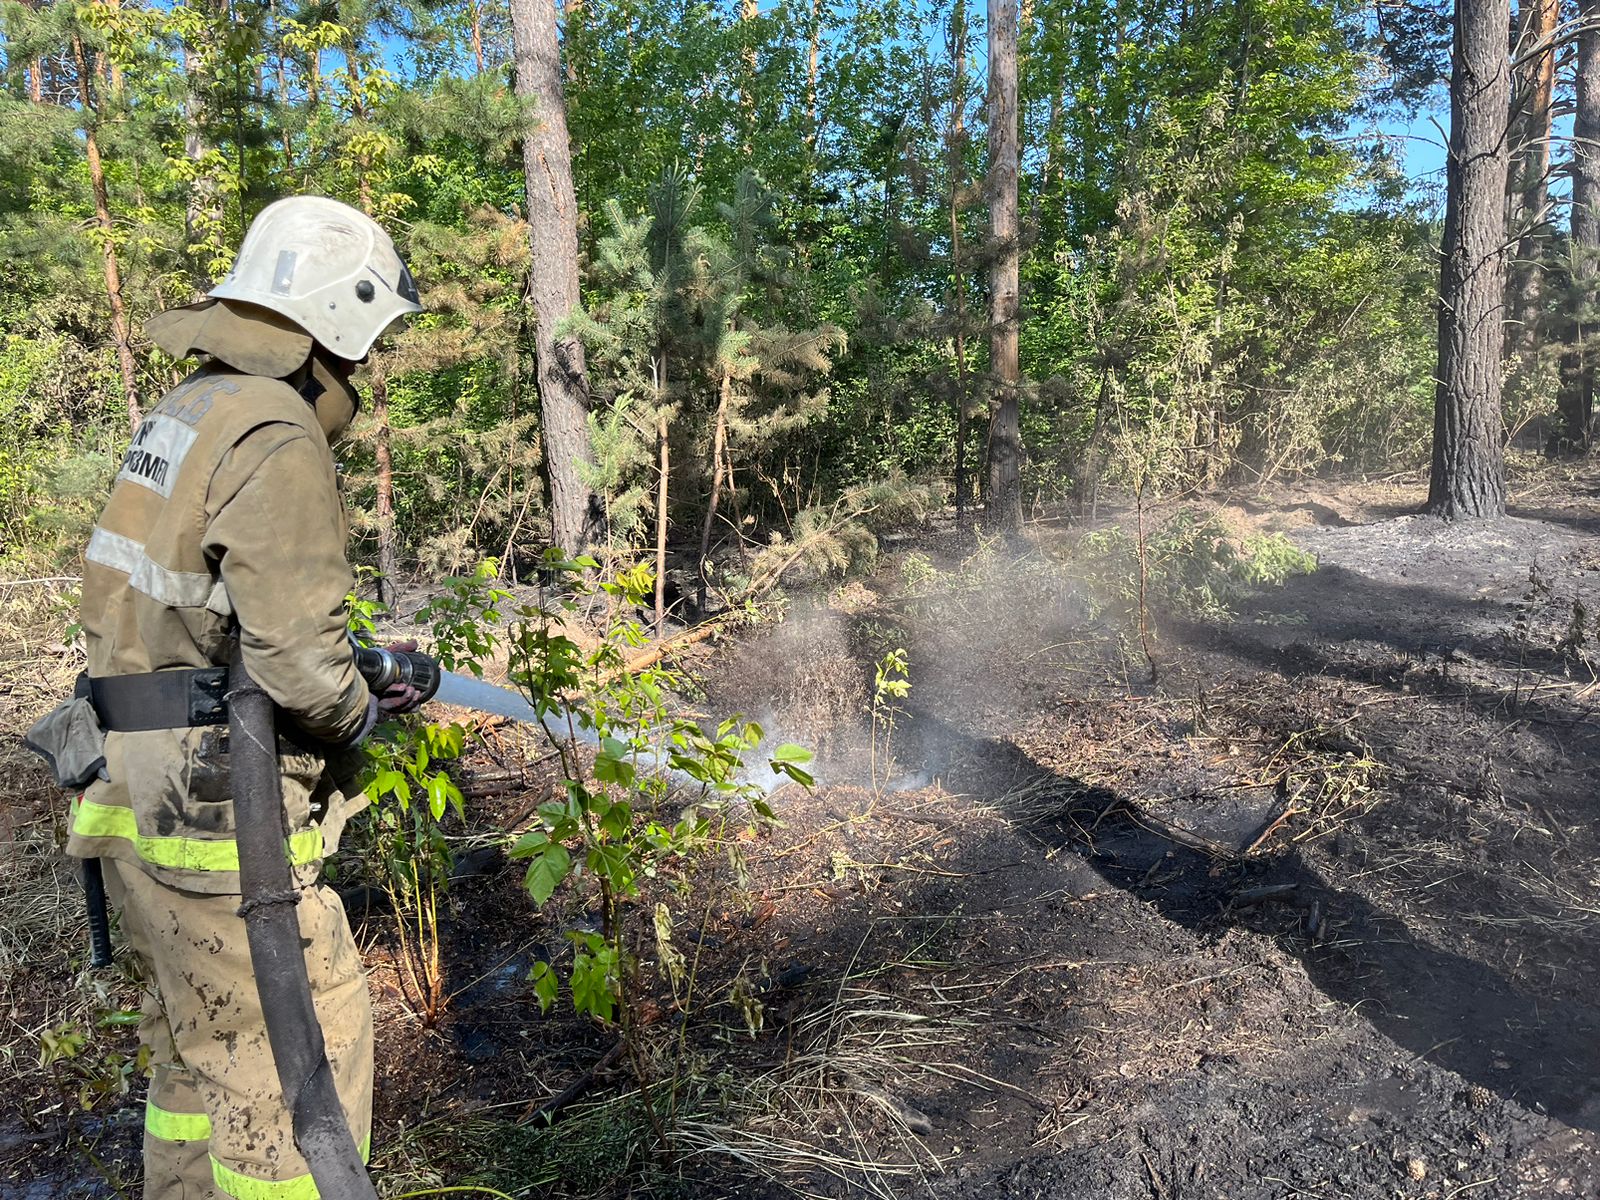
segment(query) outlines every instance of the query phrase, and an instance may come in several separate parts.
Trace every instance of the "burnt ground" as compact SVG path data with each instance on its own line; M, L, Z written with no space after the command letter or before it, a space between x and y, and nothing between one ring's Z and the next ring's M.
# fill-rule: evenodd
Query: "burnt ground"
M1234 599L1227 613L1156 612L1156 682L1109 581L1074 572L1074 529L1035 525L1023 546L975 546L946 535L892 548L873 577L793 607L786 622L701 652L687 667L701 712L745 711L818 751L819 789L776 794L782 826L734 840L747 889L721 859L694 867L673 935L697 973L692 997L650 979L639 1010L657 1089L675 1095L670 1161L645 1157L627 1071L612 1067L552 1131L528 1115L606 1056L615 1036L534 1004L524 976L592 916L567 892L537 913L500 860L454 886L445 909L448 1007L432 1029L417 1018L382 904L357 921L372 967L381 1039L376 1160L386 1191L478 1181L519 1194L813 1195L1207 1198L1600 1196L1600 837L1594 818L1600 659L1600 474L1522 485L1522 505L1504 522L1451 526L1403 514L1421 495L1410 484L1240 497L1223 506L1236 529L1283 529L1320 560L1317 572ZM19 1118L0 1117L0 1196L106 1195L133 1170L137 1086L73 1116L79 1075L18 1070ZM459 834L463 854L538 798L504 730L470 764L480 825ZM62 1015L39 1008L48 987L84 990L67 962L9 981L14 1062L36 1053L17 1037ZM912 685L885 749L871 750L871 663L896 646L908 652ZM50 815L32 791L14 845L41 861Z

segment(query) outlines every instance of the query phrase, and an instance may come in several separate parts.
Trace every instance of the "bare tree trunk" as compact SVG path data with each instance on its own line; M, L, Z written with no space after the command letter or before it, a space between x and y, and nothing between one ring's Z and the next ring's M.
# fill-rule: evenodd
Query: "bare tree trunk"
M365 122L366 114L363 97L364 85L359 56L360 48L359 39L352 39L351 44L345 47L344 51L350 83L350 96L353 115L358 125ZM358 195L358 204L361 210L371 216L372 211L371 164L370 155L363 152L356 160Z
M290 102L290 92L286 65L288 56L282 42L282 33L276 0L271 0L269 10L273 33L276 92L275 97L276 103L284 109L288 109ZM294 155L291 132L286 124L280 122L280 133L283 156L283 170L286 175L292 172Z
M1582 0L1574 83L1575 106L1571 225L1573 292L1583 308L1571 323L1571 345L1563 357L1562 386L1559 401L1568 440L1575 445L1589 445L1597 377L1600 373L1600 324L1594 318L1596 280L1600 280L1600 0Z
M185 229L187 248L191 255L211 235L218 232L223 218L216 179L207 170L198 170L186 196ZM206 137L200 59L185 43L181 49L185 78L184 110L187 123L184 136L184 155L193 163L204 163L210 150ZM201 291L210 283L206 261L194 259L195 281Z
M44 73L45 69L43 57L31 59L27 67L28 95L33 104L44 104ZM23 0L24 7L37 12L40 5L40 0Z
M814 153L818 131L818 102L817 97L819 50L821 30L821 0L812 0L808 55L806 102L807 106L807 132L804 140L809 153Z
M485 67L485 61L482 34L482 6L479 0L469 0L470 40L476 74L483 74Z
M375 428L376 489L375 512L378 544L379 594L381 600L392 607L399 594L399 571L394 506L393 466L386 378L381 371L374 370L372 380L373 419Z
M535 123L525 134L523 150L531 252L529 290L536 316L535 351L543 424L546 471L551 493L552 535L555 544L570 554L585 550L597 540L600 507L583 474L593 461L587 422L588 395L585 356L581 341L559 327L579 305L577 209L566 120L562 74L553 0L511 0L516 95L532 104Z
M1510 123L1512 163L1509 200L1510 234L1517 239L1516 257L1507 274L1506 351L1532 350L1539 307L1539 263L1548 227L1547 214L1554 85L1555 51L1553 40L1559 18L1559 0L1523 0L1521 27L1515 45L1516 55L1526 55L1547 41L1553 44L1535 54L1517 72L1513 90L1515 108Z
M988 521L993 528L1015 530L1021 524L1019 377L1019 258L1018 235L1017 18L1016 0L989 0L989 179L990 227L994 258L990 273L990 356L995 392L991 408Z
M131 336L114 242L114 227L110 212L108 191L97 139L99 112L95 95L94 75L81 38L75 33L72 38L72 48L77 70L79 96L83 111L86 152L97 223L100 232L105 285L111 313L112 330L131 430L139 424L142 416L138 394L136 366L131 346Z
M722 376L718 407L715 419L712 455L713 471L707 510L702 527L698 561L698 574L697 607L702 614L706 607L707 582L706 567L714 522L718 507L723 479L723 465L725 452L727 414L732 384L731 375L724 369Z
M658 634L663 630L665 611L665 589L670 461L669 452L669 424L664 408L658 417L657 424L659 476L656 521L655 627Z
M967 413L969 400L966 362L967 288L963 259L960 212L960 198L964 183L966 136L965 126L967 35L965 0L958 0L952 9L950 35L951 105L947 138L947 158L949 178L949 204L951 308L954 322L954 364L956 376L956 431L954 485L957 530L965 530L965 510L968 499L967 460Z
M1511 89L1506 39L1510 19L1509 0L1458 0L1451 88L1451 125L1438 326L1438 365L1432 471L1427 511L1448 518L1493 517L1505 512L1501 403L1501 360L1504 293L1504 205L1508 168L1506 136Z
M375 513L380 600L393 607L399 593L397 536L394 517L394 492L391 426L387 390L387 378L381 357L374 361L371 386L376 468L375 491ZM367 163L364 157L358 164L363 173L360 182L360 208L371 216L370 186L366 178ZM360 87L356 51L347 51L347 60L352 80L352 90L359 95ZM358 119L363 115L358 98L354 106Z
M96 54L97 68L103 74L114 102L120 102L125 94L125 87L123 73L120 65L111 54ZM108 12L115 13L121 9L121 0L94 0L102 4Z
M756 32L750 27L759 15L759 0L740 0L741 22L745 43L741 52L743 70L740 83L740 105L744 128L743 132L742 151L747 158L751 155L756 123L755 111L758 63L754 40Z

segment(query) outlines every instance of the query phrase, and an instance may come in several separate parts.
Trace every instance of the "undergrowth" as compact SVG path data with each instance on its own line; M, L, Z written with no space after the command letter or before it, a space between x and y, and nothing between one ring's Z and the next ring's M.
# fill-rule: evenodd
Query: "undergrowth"
M1142 582L1148 606L1206 618L1226 618L1256 588L1281 585L1290 578L1316 571L1316 559L1279 532L1236 536L1219 516L1184 507L1144 536L1143 545L1122 526L1110 525L1083 535L1070 561L1094 615L1107 611L1137 616Z

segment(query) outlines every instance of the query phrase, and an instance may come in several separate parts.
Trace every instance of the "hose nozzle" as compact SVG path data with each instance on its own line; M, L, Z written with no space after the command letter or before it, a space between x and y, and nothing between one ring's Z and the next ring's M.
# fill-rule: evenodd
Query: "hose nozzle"
M439 688L442 676L438 661L423 653L355 645L354 650L355 665L371 692L378 696L397 684L410 686L421 694L421 703L431 699Z

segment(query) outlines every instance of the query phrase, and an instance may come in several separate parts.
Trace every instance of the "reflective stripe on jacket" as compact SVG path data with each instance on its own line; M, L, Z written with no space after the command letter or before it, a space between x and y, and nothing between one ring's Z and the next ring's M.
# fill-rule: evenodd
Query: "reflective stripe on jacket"
M134 436L85 554L82 618L91 677L224 664L237 636L248 669L279 706L311 737L337 743L355 734L365 718L368 696L345 639L344 600L353 580L344 554L346 530L331 453L309 403L282 381L244 375L215 362L191 375L150 410ZM106 780L94 782L73 809L68 853L132 861L170 885L212 894L238 892L226 726L106 734ZM347 801L326 778L324 759L279 739L290 853L304 882L315 876L317 859L333 849L346 818L365 801Z

